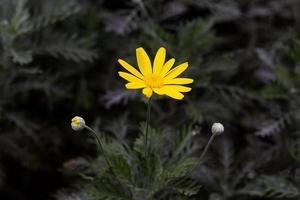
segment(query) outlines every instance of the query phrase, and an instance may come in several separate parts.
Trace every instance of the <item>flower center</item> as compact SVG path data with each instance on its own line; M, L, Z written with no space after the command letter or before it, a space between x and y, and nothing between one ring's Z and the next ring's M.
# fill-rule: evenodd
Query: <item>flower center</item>
M146 75L144 78L144 81L147 86L151 88L161 88L163 85L163 80L160 76L153 74L148 74L150 75Z
M80 121L78 117L74 117L72 120L73 123L77 125L81 124L80 123Z

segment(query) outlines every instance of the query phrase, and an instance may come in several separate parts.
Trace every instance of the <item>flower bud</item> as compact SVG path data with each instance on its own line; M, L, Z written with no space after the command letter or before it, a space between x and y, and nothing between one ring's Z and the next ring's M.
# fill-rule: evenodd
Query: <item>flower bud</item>
M79 131L85 128L85 121L82 117L76 116L73 118L72 117L71 125L72 129L76 131Z
M215 123L212 125L211 132L212 130L212 134L219 135L223 133L224 131L224 126L220 123Z

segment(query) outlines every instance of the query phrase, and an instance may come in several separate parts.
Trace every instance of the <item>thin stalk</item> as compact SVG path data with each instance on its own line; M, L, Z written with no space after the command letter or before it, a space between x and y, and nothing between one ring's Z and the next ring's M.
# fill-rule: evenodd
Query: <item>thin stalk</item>
M212 134L212 135L209 140L204 149L199 158L199 162L201 162L206 154L214 139L216 135L217 134Z
M148 99L147 112L147 118L146 123L145 138L146 136L145 141L145 148L146 148L145 152L145 156L149 155L148 154L148 134L149 130L148 132L149 127L151 112L151 98Z
M200 156L198 160L198 163L188 172L187 172L186 176L190 175L202 161L208 150L212 143L214 139L217 134L212 134L210 138L209 139L209 140L206 145Z
M86 125L85 124L85 128L96 138L98 145L99 150L101 151L103 155L105 160L111 171L113 173L112 169L113 169L104 150L103 145L100 138L99 138L97 134L93 129Z

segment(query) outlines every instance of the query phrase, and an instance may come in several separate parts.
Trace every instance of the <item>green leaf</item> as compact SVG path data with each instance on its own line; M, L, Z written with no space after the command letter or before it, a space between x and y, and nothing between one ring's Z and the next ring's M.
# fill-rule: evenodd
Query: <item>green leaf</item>
M170 177L170 179L175 178L182 177L193 170L199 163L199 159L197 158L184 158L186 159L182 159L170 169L167 172L168 176L168 180Z
M101 177L97 178L93 188L90 191L91 196L96 199L99 200L125 200L132 199L132 195L131 190L127 185L116 179L112 177Z
M117 175L117 177L130 183L133 182L132 166L129 165L128 161L123 158L120 156L110 156L109 160L113 168L113 172Z
M27 64L31 62L33 58L32 51L30 50L21 51L13 49L11 49L11 54L13 58L13 61L20 64Z
M262 175L256 179L252 182L248 184L242 189L237 192L240 194L254 196L269 198L275 199L280 198L292 198L299 197L300 193L300 191L298 187L297 187L292 183L283 177L279 176Z
M89 48L89 42L92 38L80 38L76 35L70 35L55 33L51 33L51 35L49 35L45 38L45 42L47 42L47 44L43 44L43 43L39 45L34 48L34 53L39 55L48 54L49 54L56 58L62 57L68 60L71 60L75 62L85 61L92 62L97 56L96 52L93 50Z

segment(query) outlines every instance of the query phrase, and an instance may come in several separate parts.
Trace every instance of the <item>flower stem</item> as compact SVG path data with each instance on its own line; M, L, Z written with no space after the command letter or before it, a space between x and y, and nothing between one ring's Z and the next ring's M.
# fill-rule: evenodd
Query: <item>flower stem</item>
M151 98L148 99L147 112L147 118L146 123L145 138L145 156L149 155L148 154L148 134L149 130L148 132L149 127L151 112Z
M204 149L199 158L199 162L201 162L206 154L214 139L216 135L217 134L212 134L209 140Z
M198 163L188 172L187 172L186 176L189 176L196 168L202 161L208 150L212 143L214 139L217 134L212 134L210 138L209 139L209 140L206 145L200 156L198 160Z
M101 151L103 155L106 162L109 167L110 171L114 174L112 169L113 169L104 150L103 145L100 138L99 138L97 134L93 129L86 125L85 126L85 127L96 139L98 143L98 147L100 151L100 153Z

